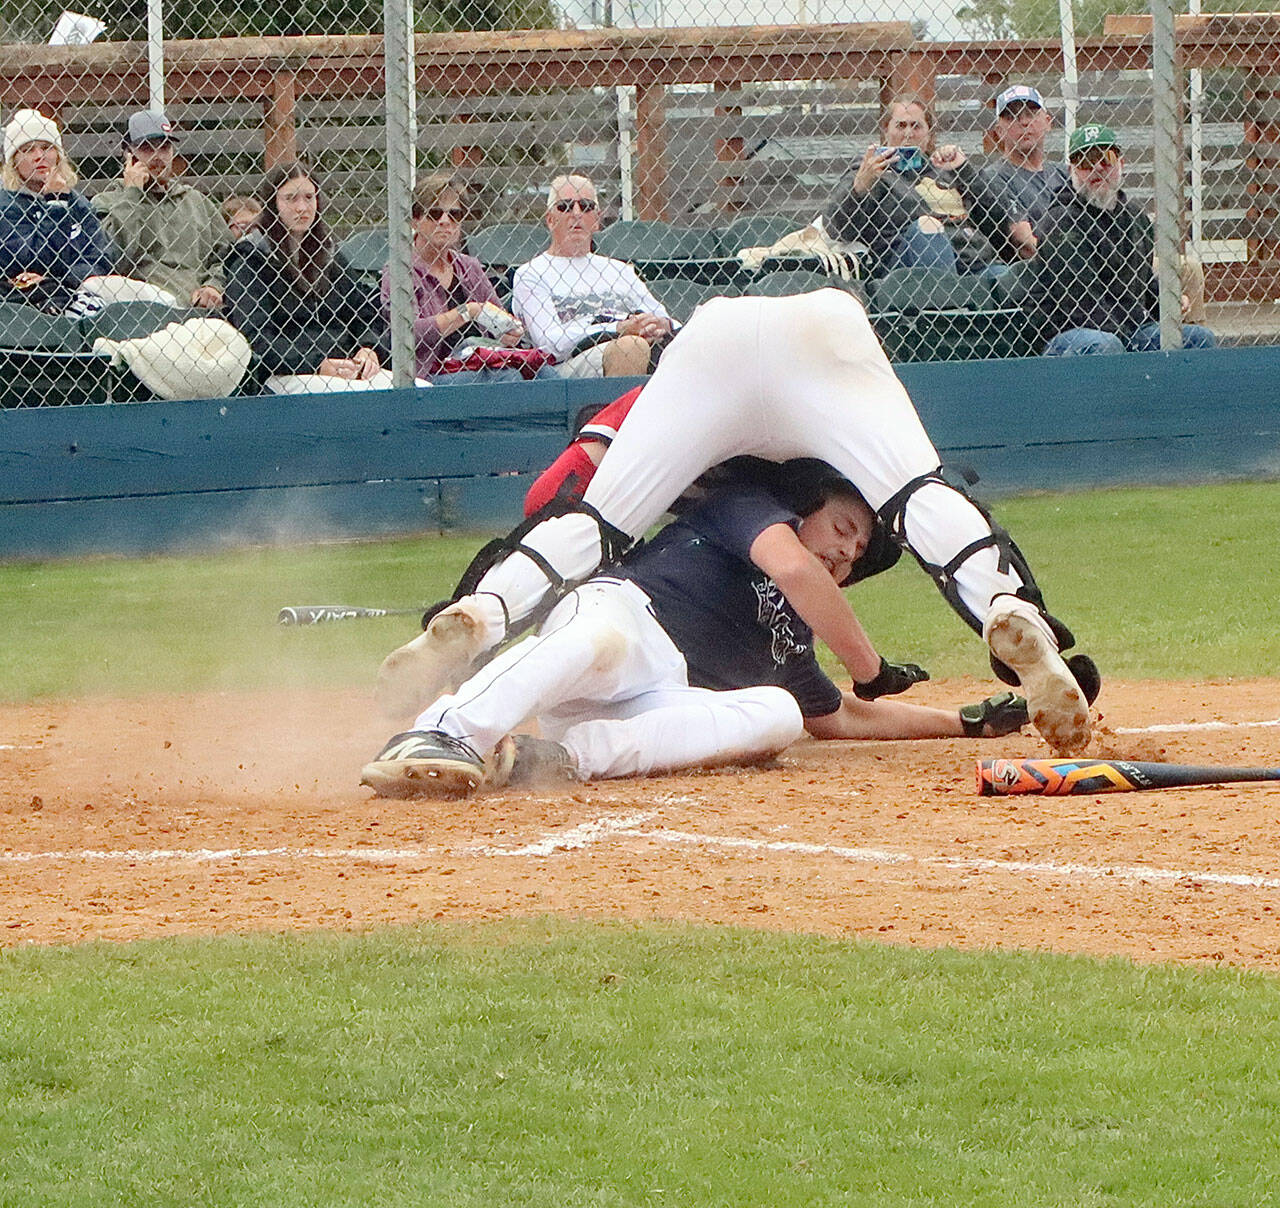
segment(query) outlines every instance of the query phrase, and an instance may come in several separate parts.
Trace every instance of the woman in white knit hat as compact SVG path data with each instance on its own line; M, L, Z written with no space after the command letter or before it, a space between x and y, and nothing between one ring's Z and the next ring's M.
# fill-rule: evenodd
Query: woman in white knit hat
M52 313L62 313L86 278L111 273L114 259L112 247L87 199L74 189L78 178L63 149L61 133L55 120L32 108L16 111L3 130L4 161L0 197L0 300L28 302Z

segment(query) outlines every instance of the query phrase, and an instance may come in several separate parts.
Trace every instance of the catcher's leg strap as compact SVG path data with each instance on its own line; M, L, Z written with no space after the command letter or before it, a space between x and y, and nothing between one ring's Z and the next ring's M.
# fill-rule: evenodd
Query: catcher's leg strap
M1046 612L1042 595L1026 559L1007 531L994 520L988 509L968 492L969 479L954 476L941 466L909 481L880 508L879 515L897 541L907 546L905 515L911 495L927 485L936 484L957 492L982 515L990 529L989 535L969 543L943 565L928 562L915 549L911 551L921 566L932 578L953 610L978 634L982 632L984 618L977 617L963 602L955 582L956 571L980 550L995 548L999 556L998 566L1001 573L1015 572L1021 582L1016 594L1031 603L1044 614L1059 641L1060 649L1069 647L1075 641L1066 626Z
M547 580L550 588L545 599L534 612L520 622L516 630L521 631L541 621L559 599L576 586L578 582L566 580L542 553L523 540L536 526L547 520L574 513L584 514L594 521L600 533L601 566L612 565L621 559L633 543L625 532L605 520L595 508L579 499L557 496L524 520L506 535L488 542L476 555L461 576L450 599L432 606L423 617L424 629L436 613L449 604L474 593L485 574L496 564L514 553L520 553L530 560ZM493 596L501 602L508 635L514 636L506 604L495 592Z

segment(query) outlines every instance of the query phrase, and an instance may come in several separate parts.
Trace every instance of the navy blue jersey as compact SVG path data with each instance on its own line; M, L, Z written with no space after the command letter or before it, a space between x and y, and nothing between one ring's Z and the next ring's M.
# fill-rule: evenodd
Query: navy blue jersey
M650 597L656 618L686 659L690 685L722 690L769 684L783 687L795 697L805 717L826 716L840 709L841 690L820 670L813 649L813 632L794 612L775 583L749 559L749 548L760 533L779 522L797 528L800 517L761 488L744 487L723 489L689 510L605 576L631 579Z

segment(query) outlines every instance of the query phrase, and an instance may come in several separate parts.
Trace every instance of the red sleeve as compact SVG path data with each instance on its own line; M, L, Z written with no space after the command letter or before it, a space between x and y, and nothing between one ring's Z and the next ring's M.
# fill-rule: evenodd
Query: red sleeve
M562 492L573 498L581 498L596 469L594 464L579 443L575 442L567 447L545 471L537 478L528 491L524 504L524 515L529 516Z
M581 429L578 435L610 442L641 392L643 386L632 389L599 410Z
M582 440L593 440L609 444L644 387L635 387L601 409L584 425L575 439L535 481L527 493L524 505L524 513L527 517L561 493L576 499L581 498L597 467L583 451L581 445ZM567 483L568 487L562 491L562 486Z

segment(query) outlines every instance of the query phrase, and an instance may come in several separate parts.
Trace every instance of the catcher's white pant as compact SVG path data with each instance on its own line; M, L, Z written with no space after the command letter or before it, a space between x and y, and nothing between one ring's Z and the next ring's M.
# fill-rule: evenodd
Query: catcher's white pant
M772 461L814 456L831 464L857 487L874 510L881 507L912 479L936 469L941 462L904 387L895 375L860 303L844 290L828 289L794 297L713 299L700 306L667 351L618 432L583 497L605 520L638 539L703 471L734 456L750 454ZM905 536L909 547L933 565L945 565L971 543L991 536L990 524L962 493L935 481L915 490L905 508ZM548 580L532 560L516 552L490 570L480 582L473 612L485 621L487 645L499 642L506 631L499 596L512 623L529 614L546 593ZM586 514L569 514L539 524L523 539L568 580L580 580L600 565L601 543L596 522ZM991 546L968 557L954 577L962 602L978 619L986 619L994 596L1016 592L1023 582L1013 570L1001 569L999 552Z
M795 699L780 687L762 686L730 691L714 691L688 686L685 659L651 613L647 596L635 583L595 579L558 602L539 633L502 652L451 694L440 698L414 721L415 730L440 730L466 741L486 757L502 737L535 716L543 735L561 742L571 753L583 778L607 778L762 758L779 752L804 734L803 719Z

